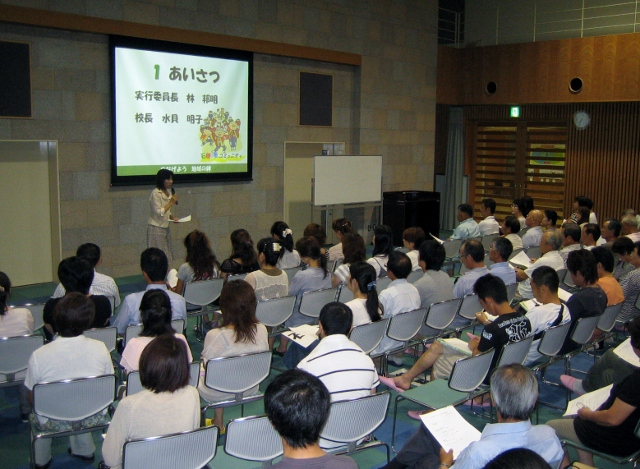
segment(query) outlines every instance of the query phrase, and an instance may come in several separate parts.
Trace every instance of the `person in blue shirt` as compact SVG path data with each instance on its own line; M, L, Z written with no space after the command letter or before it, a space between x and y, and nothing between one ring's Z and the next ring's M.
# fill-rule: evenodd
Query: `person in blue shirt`
M469 238L480 237L481 235L478 225L473 218L473 207L469 204L463 203L458 206L457 220L461 223L455 229L449 240L461 239L463 241Z

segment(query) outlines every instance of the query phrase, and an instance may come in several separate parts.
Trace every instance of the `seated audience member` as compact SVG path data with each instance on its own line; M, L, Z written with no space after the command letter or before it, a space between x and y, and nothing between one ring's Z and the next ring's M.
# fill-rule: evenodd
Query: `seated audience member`
M504 281L505 285L508 285L516 283L516 276L514 268L509 264L508 260L513 251L512 243L506 238L500 237L493 240L489 252L489 258L493 263L489 268L491 274L500 278Z
M479 441L473 442L463 450L454 462L453 452L443 448L424 425L420 425L391 462L382 469L436 469L443 467L449 467L469 469L481 469L490 461L501 453L512 448L527 448L538 454L553 467L557 467L558 462L563 458L563 451L559 440L552 428L546 425L532 425L529 419L538 398L538 384L535 376L529 369L517 364L500 366L490 377L491 400L497 411L497 424L486 424Z
M96 244L90 243L85 243L78 247L76 252L76 256L85 259L90 263L94 270L94 274L91 286L88 292L93 295L101 295L114 298L115 302L114 306L119 307L121 300L118 288L113 278L95 271L95 268L100 265L102 261L100 248ZM59 298L65 295L66 291L63 284L59 283L51 298Z
M112 374L114 373L110 354L103 342L85 337L82 333L94 322L95 308L94 303L84 294L77 292L68 293L57 303L53 317L59 338L35 350L31 355L24 384L32 392L35 384ZM91 433L70 436L71 446L69 452L72 456L93 463L95 447ZM35 468L48 468L51 463L51 438L43 438L35 441ZM33 414L29 417L40 426L48 425L48 419Z
M338 243L330 248L328 252L328 261L342 260L344 257L343 253L342 238L346 233L350 233L354 231L351 223L348 219L344 218L340 218L333 221L332 228L336 237L339 241Z
M459 239L464 241L469 238L480 237L481 235L478 225L473 218L473 207L469 204L464 203L458 206L457 218L460 223L454 230L449 240Z
M102 446L102 454L106 465L113 469L121 468L123 447L128 440L158 436L193 430L200 426L200 400L197 390L189 384L189 364L190 354L185 343L172 334L163 334L153 339L144 349L140 357L140 378L143 390L121 400L110 424Z
M284 297L288 295L288 291L289 285L287 273L278 268L277 264L282 252L281 244L274 238L263 238L258 243L258 262L261 268L246 275L245 280L255 291L258 301L262 301L270 299Z
M550 230L543 233L540 248L542 255L531 266L524 270L520 269L516 269L516 278L519 283L517 293L517 297L525 299L529 299L533 298L533 293L530 284L530 276L535 269L543 265L547 265L557 271L565 268L564 261L560 255L559 250L562 244L562 237L559 230Z
M171 321L171 302L166 292L156 289L145 292L140 304L140 315L142 322L143 328L138 337L131 338L126 345L122 354L120 365L125 369L126 373L138 370L140 357L143 351L154 338L163 334L175 335L179 339L183 341L187 347L189 362L190 364L192 360L192 356L188 346L188 342L182 333L178 333L172 328Z
M276 239L284 249L281 251L281 255L276 266L280 269L285 269L298 267L302 264L298 253L294 248L293 232L285 222L281 221L277 221L272 226L270 232L272 237Z
M512 215L516 218L520 226L520 230L524 230L526 227L526 218L525 218L528 213L528 211L522 199L518 198L513 200L511 207L511 211Z
M598 223L597 218L593 210L593 201L589 198L585 196L577 196L574 200L572 207L574 211L570 217L570 221L579 225L580 225L579 221L581 217L580 209L581 207L587 210L586 216L582 215L584 219L584 223Z
M498 234L500 229L499 223L495 219L494 215L496 208L496 202L490 198L486 198L481 201L480 210L482 216L484 217L483 220L478 223L478 228L482 236L487 235L494 234Z
M529 353L525 362L525 366L529 366L542 357L538 349L540 341L545 331L551 327L566 323L571 320L569 309L566 305L562 304L558 296L559 278L556 271L552 268L548 266L541 266L534 270L531 277L531 286L535 300L537 304L532 308L528 310L525 316L529 319L534 337Z
M522 202L524 205L524 209L522 212L525 217L526 219L526 217L530 211L535 209L534 202L533 198L529 195L525 195L521 197Z
M515 448L506 451L497 456L486 465L485 465L483 469L552 469L550 465L539 455L530 449L524 448Z
M363 237L355 231L351 233L347 233L342 237L343 255L343 260L341 265L336 268L332 276L332 286L335 287L346 284L349 274L349 268L350 264L355 262L366 261L366 249Z
M203 400L212 403L233 398L233 394L225 393L206 387L205 382L206 363L210 360L216 358L237 356L242 354L267 351L269 347L266 327L258 321L255 315L257 301L254 290L246 281L240 280L226 282L220 296L220 305L222 316L222 321L219 328L214 328L207 333L202 352L202 362L200 383L198 389ZM223 424L223 408L215 408L213 422L223 433L225 428ZM243 393L249 396L258 392L258 386Z
M90 263L85 259L77 256L73 256L65 259L60 262L58 269L58 278L63 285L67 293L76 292L80 293L86 296L93 302L95 310L93 321L88 328L100 328L106 326L112 314L111 304L108 298L102 295L94 295L90 294L90 288L94 274L94 270ZM56 306L61 298L51 298L46 302L43 312L44 330L47 340L52 340L56 332L55 323L53 315Z
M419 260L419 254L418 250L421 244L425 241L426 237L424 230L419 227L411 227L404 230L403 235L403 245L408 251L406 254L411 261L412 267L412 271L420 271Z
M622 228L621 229L623 235L629 238L634 242L640 242L640 233L638 230L638 221L635 215L627 215L622 218L621 223Z
M637 390L640 386L640 369L636 369L619 383L614 384L608 399L597 409L592 409L585 407L578 410L578 416L572 419L551 420L547 424L552 427L560 438L580 443L596 450L617 456L626 456L640 449L640 439L636 438L634 430L640 418L640 394ZM629 327L631 338L631 345L636 356L640 356L640 323L634 320ZM580 461L590 466L594 466L592 454L584 451L578 451ZM564 467L570 463L567 453L561 466Z
M376 286L376 273L374 268L369 264L365 262L355 262L349 266L349 277L347 283L347 288L354 294L354 299L346 303L353 314L353 322L352 327L379 321L383 313L382 308L379 302Z
M205 233L197 230L194 230L185 237L184 244L186 251L185 263L181 265L177 273L178 280L175 288L171 290L179 294L183 294L185 285L190 282L217 278L220 276L220 266L216 257L211 248L209 240Z
M230 275L244 274L258 270L260 267L258 263L256 251L251 237L247 230L243 229L237 229L232 232L230 236L232 247L232 252L229 258L224 261L221 266L221 277L227 278Z
M527 231L522 237L522 243L524 249L540 245L541 238L543 233L541 225L544 215L542 211L538 210L531 210L526 218L526 225L529 229Z
M388 276L392 281L386 289L379 293L379 300L384 312L384 317L390 317L400 313L414 310L420 308L420 296L418 291L415 286L407 282L406 278L411 273L411 261L407 255L399 251L395 251L389 256L388 267ZM373 352L376 354L401 346L402 342L396 341L385 336ZM402 366L402 351L400 353L389 357L389 362L397 366Z
M469 349L474 356L493 348L495 352L488 376L489 376L498 359L503 346L508 343L518 341L527 337L531 332L531 324L522 312L517 312L509 305L506 288L503 281L497 277L488 274L478 279L474 287L474 291L478 296L481 306L490 314L499 317L493 322L488 321L486 315L478 313L478 318L485 326L480 337L475 337L468 342ZM451 373L454 364L458 359L465 358L467 355L444 346L438 341L434 341L428 349L418 360L410 370L402 375L392 378L378 377L382 383L401 392L409 389L412 381L420 374L430 369L432 379L439 379L448 377Z
M581 249L580 241L582 232L580 227L576 224L572 223L567 223L561 228L562 240L562 249L560 249L559 254L563 258L566 268L566 260L570 252Z
M303 237L312 237L316 239L321 248L322 255L327 255L327 252L324 247L327 238L326 236L325 229L320 225L315 223L311 223L306 226L303 232Z
M421 245L419 251L419 264L424 273L422 277L413 284L419 293L421 302L421 307L428 307L434 303L453 299L453 285L452 280L446 273L441 270L443 264L446 257L445 249L440 243L434 240L426 240Z
M514 251L521 250L523 249L523 245L521 237L517 234L520 232L520 225L516 217L512 216L506 216L500 228L501 236L507 239L512 243Z
M172 319L182 319L186 322L186 303L184 297L167 289L165 282L165 277L167 273L168 265L166 254L161 250L157 248L149 248L141 253L140 263L143 276L147 284L146 291L133 293L126 296L123 302L118 315L112 323L117 329L119 334L123 335L128 325L135 325L140 323L140 304L145 292L154 289L165 290L171 300Z
M600 227L596 224L587 223L582 227L581 242L584 249L590 250L596 247L598 241L600 237Z
M484 264L484 249L481 243L476 240L466 240L460 248L459 252L461 263L468 269L463 276L459 277L453 288L453 292L454 298L461 298L473 292L474 285L477 279L490 272Z
M389 255L393 252L394 248L393 241L393 234L391 228L385 225L378 225L374 228L373 245L374 246L372 256L372 257L366 261L373 266L376 272L377 277L387 276L387 264Z
M603 290L607 297L607 306L615 305L621 303L625 300L624 294L622 288L618 282L613 276L614 262L614 258L612 252L603 246L599 246L592 249L591 251L596 261L598 279L597 283Z
M604 221L601 227L601 237L598 244L601 244L609 249L610 249L616 239L620 236L622 227L621 223L617 220L612 218Z
M596 261L593 255L587 250L578 250L570 253L567 259L567 269L573 282L579 289L571 297L567 302L567 306L571 317L571 326L566 337L560 353L567 353L578 349L580 346L569 338L576 326L578 319L587 317L600 316L604 311L607 305L607 296L597 283L598 279Z
M558 216L556 211L548 209L544 211L544 216L541 225L544 230L556 229L556 227Z
M612 244L612 252L620 257L621 261L631 265L635 268L621 277L619 282L624 294L625 300L617 320L621 322L627 322L637 315L635 307L635 302L637 297L640 292L640 243L635 243L627 237L620 237Z
M264 397L264 407L269 420L282 439L284 453L281 461L273 465L273 469L313 468L318 469L358 469L358 464L349 457L325 453L320 447L319 442L321 432L328 418L331 404L329 391L319 379L305 371L294 369L285 372L275 377L267 387Z
M589 222L589 220L590 212L588 208L584 207L578 207L577 211L576 212L578 216L578 219L576 223L581 228Z

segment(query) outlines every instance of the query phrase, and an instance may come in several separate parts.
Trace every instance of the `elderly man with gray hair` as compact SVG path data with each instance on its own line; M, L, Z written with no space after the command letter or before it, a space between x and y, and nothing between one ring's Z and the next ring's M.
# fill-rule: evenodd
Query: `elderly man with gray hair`
M496 456L507 450L514 448L527 448L538 454L553 467L557 466L564 454L561 444L553 429L546 425L532 425L529 419L538 397L538 383L532 371L521 365L514 364L503 366L495 370L491 378L491 399L497 410L497 423L485 426L479 441L472 443L459 454L458 458L454 461L452 452L443 449L427 428L423 425L413 434L394 459L382 469L400 469L404 468L421 469L453 468L458 469L481 469Z

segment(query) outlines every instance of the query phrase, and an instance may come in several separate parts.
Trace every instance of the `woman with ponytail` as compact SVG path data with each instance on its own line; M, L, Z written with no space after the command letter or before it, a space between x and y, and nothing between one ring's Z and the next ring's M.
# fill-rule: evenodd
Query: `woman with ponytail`
M353 313L353 320L352 327L377 321L381 319L383 313L382 306L378 300L378 293L376 287L376 272L374 268L366 262L356 262L350 265L349 270L350 275L347 282L347 286L354 295L354 299L346 303Z
M276 266L283 250L280 243L274 238L263 238L257 243L258 253L258 261L260 265L260 269L250 273L245 277L245 281L253 287L258 301L262 301L274 298L286 297L288 293L288 275Z
M282 221L277 221L272 226L270 232L272 237L280 243L284 249L280 250L280 257L277 263L277 268L282 269L294 268L301 265L300 255L294 248L293 232L286 223Z
M245 229L237 229L231 233L230 239L232 244L232 252L229 258L223 262L221 267L222 275L225 279L228 275L233 275L247 273L260 269L257 259L257 254L254 248L254 245L250 235Z
M394 248L393 241L393 234L391 228L386 225L377 225L374 229L373 243L374 247L372 257L366 261L375 268L377 277L382 277L387 276L387 264L389 255L393 252Z

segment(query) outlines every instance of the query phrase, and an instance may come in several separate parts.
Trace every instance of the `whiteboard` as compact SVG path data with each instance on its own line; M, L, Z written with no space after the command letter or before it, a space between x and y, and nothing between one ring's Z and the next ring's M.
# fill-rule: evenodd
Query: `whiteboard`
M339 156L314 156L314 174L313 205L317 206L374 202L380 202L382 198L382 156L378 155L369 156L363 155L343 155Z

